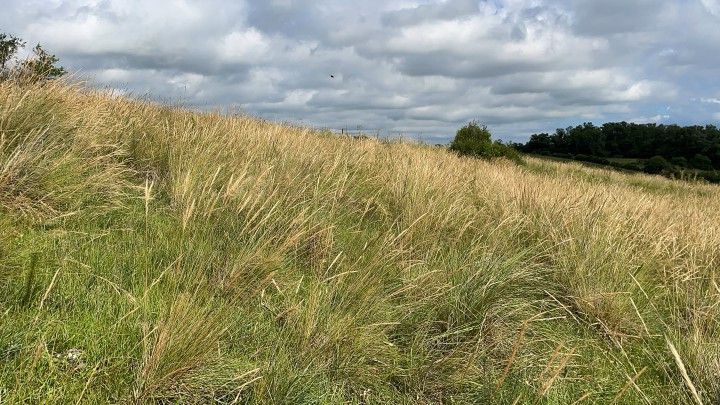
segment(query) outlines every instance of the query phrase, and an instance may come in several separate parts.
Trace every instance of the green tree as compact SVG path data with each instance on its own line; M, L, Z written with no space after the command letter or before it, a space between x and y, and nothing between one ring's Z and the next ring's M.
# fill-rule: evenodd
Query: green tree
M490 132L485 125L481 125L476 121L472 121L459 129L450 146L450 150L457 152L458 154L482 158L490 158L505 157L517 163L523 163L520 155L516 149L498 140L492 141Z
M4 33L0 33L0 79L6 78L9 76L10 64L12 60L15 56L18 50L24 46L24 42L19 38Z
M48 52L38 43L33 49L33 56L17 64L16 59L17 52L25 46L25 42L19 38L5 33L0 33L0 80L6 80L12 78L18 80L34 82L40 82L57 78L66 74L65 68L57 65L59 60L55 55Z
M450 150L454 151L462 155L468 155L478 157L492 157L492 147L491 134L485 125L481 125L476 121L472 121L459 129L456 134L450 146Z
M54 54L50 54L42 48L40 44L37 44L33 49L34 57L23 61L20 67L22 76L33 82L35 82L55 79L66 74L65 68L56 65L59 60Z

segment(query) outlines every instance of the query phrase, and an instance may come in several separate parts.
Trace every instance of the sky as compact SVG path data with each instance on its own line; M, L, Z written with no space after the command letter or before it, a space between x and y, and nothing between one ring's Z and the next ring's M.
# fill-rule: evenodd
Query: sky
M333 129L348 128L439 143L448 141L460 126L473 119L485 124L496 137L509 141L525 141L530 134L588 122L620 121L720 125L720 0L461 0L429 1L395 0L153 0L2 0L0 31L20 36L30 44L39 43L59 57L64 68L99 88L199 109L249 113L269 119Z

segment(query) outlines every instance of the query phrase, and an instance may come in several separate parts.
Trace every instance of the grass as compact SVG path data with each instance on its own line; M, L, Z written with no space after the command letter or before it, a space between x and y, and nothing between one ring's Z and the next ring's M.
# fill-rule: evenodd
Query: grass
M242 116L203 113L111 96L62 83L20 87L5 81L0 88L0 403L491 403L714 403L720 394L720 279L720 187L530 158L526 166L456 157L443 149L410 143L345 138Z

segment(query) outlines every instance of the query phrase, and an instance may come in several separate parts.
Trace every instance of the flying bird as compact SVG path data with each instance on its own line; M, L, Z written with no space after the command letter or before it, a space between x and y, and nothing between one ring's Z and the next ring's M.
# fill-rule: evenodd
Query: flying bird
M331 78L335 78L335 76L331 74L330 77Z

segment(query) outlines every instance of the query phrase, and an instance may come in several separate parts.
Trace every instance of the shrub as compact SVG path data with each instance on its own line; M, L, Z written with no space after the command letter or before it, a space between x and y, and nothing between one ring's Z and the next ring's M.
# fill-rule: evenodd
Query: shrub
M707 156L700 154L696 154L690 161L692 167L701 170L713 170L712 162Z
M670 161L672 165L684 168L688 167L688 162L686 158L679 156L677 157L672 157Z
M459 129L450 146L450 150L454 151L461 155L471 156L481 158L493 158L504 157L516 162L521 162L522 160L518 151L498 140L492 141L490 132L485 125L481 125L476 121L472 121Z
M720 171L702 171L698 173L697 172L697 176L704 179L705 180L712 183L720 183Z
M627 170L638 171L642 171L643 169L642 165L638 162L632 161L630 162L620 163L621 167Z
M522 159L521 155L518 150L509 145L505 144L501 140L496 140L492 146L492 157L503 157L508 159L516 163L520 164L524 163Z
M608 159L601 157L590 155L578 154L574 156L575 161L576 160L593 163L604 165L610 165L610 161Z
M667 171L669 171L672 167L666 159L661 156L654 156L646 161L644 165L644 170L648 173L654 174L658 174Z
M469 155L479 157L491 157L492 144L490 132L485 125L480 125L477 121L472 121L458 130L450 146L450 149L462 155Z

